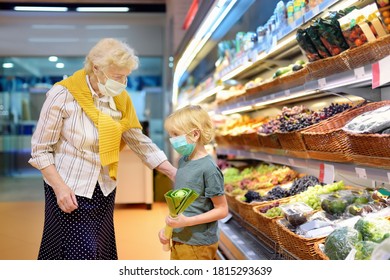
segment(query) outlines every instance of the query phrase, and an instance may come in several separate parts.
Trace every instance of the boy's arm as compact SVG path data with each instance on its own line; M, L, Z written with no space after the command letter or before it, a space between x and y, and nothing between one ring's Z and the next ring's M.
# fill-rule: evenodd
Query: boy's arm
M211 198L214 205L214 208L207 212L191 217L187 217L181 214L178 217L172 218L168 216L165 223L173 228L179 228L188 226L192 226L200 224L203 224L219 220L225 218L228 214L228 207L225 195L217 196Z

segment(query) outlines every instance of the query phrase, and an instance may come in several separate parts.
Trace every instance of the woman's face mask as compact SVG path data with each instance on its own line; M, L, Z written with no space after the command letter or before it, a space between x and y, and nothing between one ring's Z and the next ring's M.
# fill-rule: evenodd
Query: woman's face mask
M107 79L105 84L103 84L98 80L98 86L100 93L106 96L110 96L113 97L119 95L122 91L126 89L127 85L127 77L125 84L123 84L112 79L110 79L102 70L102 72L106 77Z
M169 139L171 144L175 151L184 156L190 156L193 152L195 148L196 144L194 143L188 143L186 139L186 134L170 138Z

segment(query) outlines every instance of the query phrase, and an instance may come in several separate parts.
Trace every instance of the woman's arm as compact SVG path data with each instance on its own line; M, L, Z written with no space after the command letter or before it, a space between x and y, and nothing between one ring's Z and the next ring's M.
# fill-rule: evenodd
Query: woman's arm
M176 168L167 160L167 156L165 154L150 138L143 134L141 129L136 128L132 128L123 133L123 139L132 151L136 153L140 158L148 167L152 169L156 169L160 172L166 175L173 181L174 181L176 174Z
M225 218L228 214L228 207L225 195L217 196L211 198L214 205L214 208L207 212L197 215L189 217L182 215L182 214L175 218L172 218L169 216L166 217L166 224L174 228L179 228L188 226L192 226L200 224L203 224L219 220Z

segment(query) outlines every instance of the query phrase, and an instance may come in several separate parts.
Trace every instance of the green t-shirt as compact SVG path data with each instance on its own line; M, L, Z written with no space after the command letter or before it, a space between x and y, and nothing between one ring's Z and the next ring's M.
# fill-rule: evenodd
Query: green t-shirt
M196 160L186 160L188 157L182 157L179 161L178 169L175 180L175 189L178 189L186 187L190 188L197 192L200 196L182 213L186 216L195 216L209 211L214 208L211 198L217 196L224 195L224 181L222 173L210 155ZM187 227L174 229L172 239L175 241L191 245L209 245L219 241L219 236L218 221L213 222Z

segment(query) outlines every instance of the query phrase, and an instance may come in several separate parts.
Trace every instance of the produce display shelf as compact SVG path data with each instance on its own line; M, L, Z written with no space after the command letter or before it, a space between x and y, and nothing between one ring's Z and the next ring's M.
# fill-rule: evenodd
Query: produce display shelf
M273 260L284 259L282 254L280 254L278 244L259 232L251 225L242 220L239 215L231 211L229 217L223 221L219 221L219 226L221 231L221 235L219 245L219 252L225 259L234 260ZM287 258L293 259L291 255ZM288 256L287 250L285 255Z
M278 150L281 154L270 154L259 152L235 149L226 149L217 147L216 153L219 155L232 155L239 158L260 160L266 162L289 166L320 170L325 165L332 166L337 173L349 176L354 176L358 178L372 180L377 182L390 183L390 169L378 168L355 164L353 163L341 163L322 161L319 160L298 158L289 155L288 151Z

